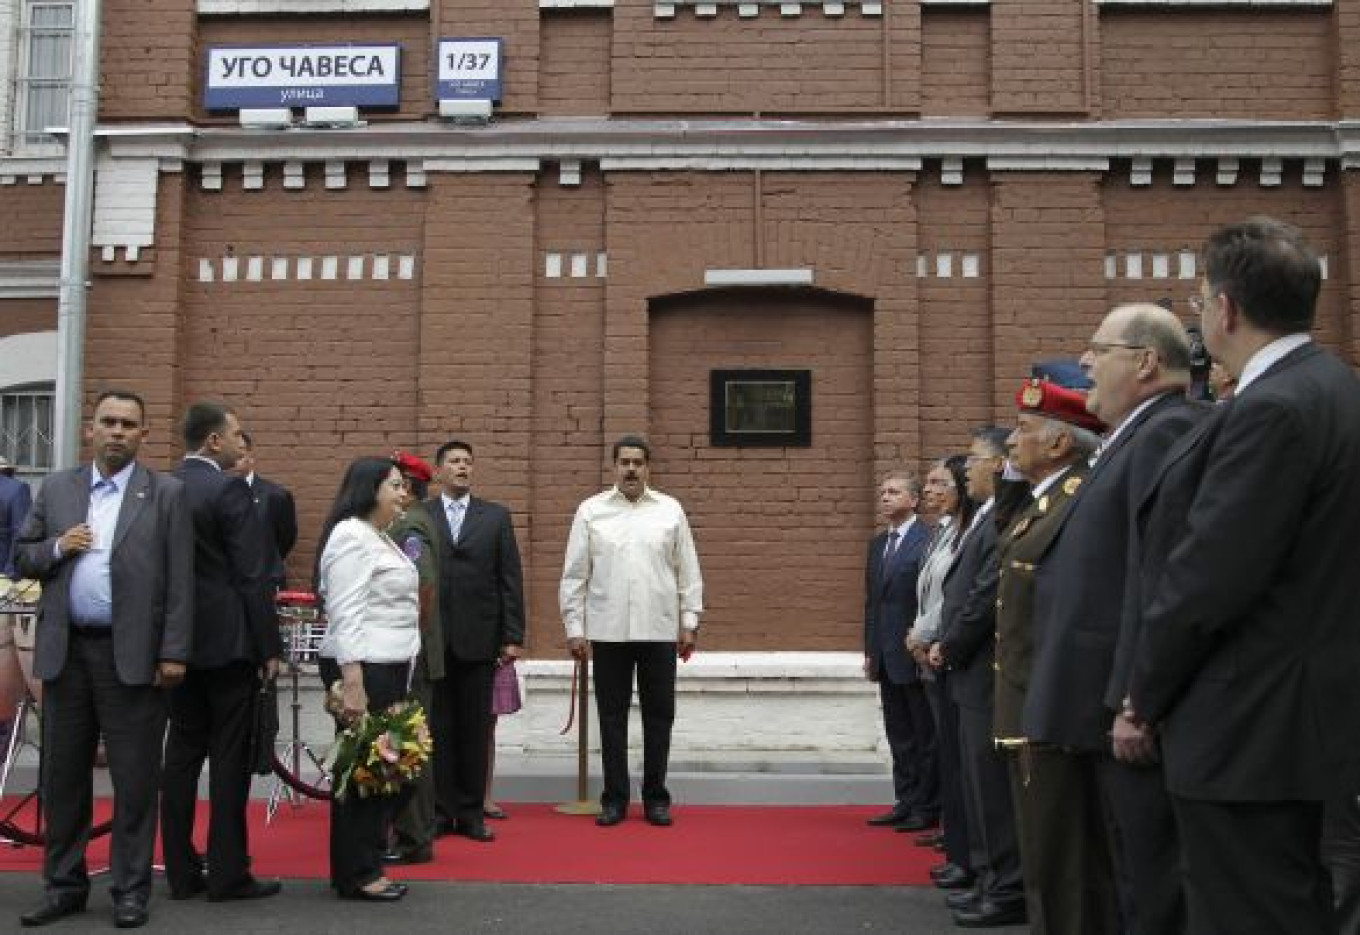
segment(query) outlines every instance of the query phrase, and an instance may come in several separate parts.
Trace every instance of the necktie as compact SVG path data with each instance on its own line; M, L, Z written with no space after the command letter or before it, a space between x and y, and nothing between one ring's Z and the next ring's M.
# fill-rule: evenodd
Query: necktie
M451 539L456 543L458 541L464 516L464 504L460 501L454 501L449 508L449 515Z
M884 555L884 562L885 566L891 563L897 547L900 535L895 529L889 535Z

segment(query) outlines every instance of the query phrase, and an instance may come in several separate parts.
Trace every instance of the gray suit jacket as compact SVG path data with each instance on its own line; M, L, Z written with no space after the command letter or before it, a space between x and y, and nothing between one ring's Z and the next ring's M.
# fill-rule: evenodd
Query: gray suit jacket
M114 657L120 681L131 686L152 684L158 661L186 662L189 656L193 622L193 529L180 482L137 465L126 490L116 525L110 565L114 615L112 631ZM64 531L87 520L92 468L88 465L52 474L44 481L17 542L16 564L21 573L43 581L36 633L34 675L45 681L61 674L67 657L69 631L68 592L74 564L70 557L54 558L54 544Z

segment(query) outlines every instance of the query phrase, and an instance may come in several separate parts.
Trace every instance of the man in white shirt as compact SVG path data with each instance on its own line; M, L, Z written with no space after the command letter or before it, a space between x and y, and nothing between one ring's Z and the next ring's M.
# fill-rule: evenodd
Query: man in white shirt
M642 437L626 434L614 444L615 486L582 502L576 513L568 541L559 597L570 652L578 661L594 656L595 694L600 724L604 782L598 826L613 826L625 819L629 797L627 730L633 679L636 670L644 740L642 799L647 822L669 827L671 798L665 784L675 704L676 658L687 659L696 645L702 608L702 579L688 519L678 501L648 487L650 448Z

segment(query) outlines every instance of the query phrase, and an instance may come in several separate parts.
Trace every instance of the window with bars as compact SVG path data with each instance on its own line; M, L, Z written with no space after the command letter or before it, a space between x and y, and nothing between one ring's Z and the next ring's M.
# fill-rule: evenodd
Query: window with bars
M67 125L68 103L73 66L74 30L74 0L23 0L18 37L18 67L15 74L14 137L17 148L54 144L54 138L44 132L46 128Z
M39 385L24 388L0 390L0 453L22 473L46 473L52 469L54 416L54 389L52 385Z

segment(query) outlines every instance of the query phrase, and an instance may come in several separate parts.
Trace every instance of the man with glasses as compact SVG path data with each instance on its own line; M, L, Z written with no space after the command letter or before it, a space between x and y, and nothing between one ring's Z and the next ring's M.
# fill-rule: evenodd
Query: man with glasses
M1185 397L1191 380L1191 347L1184 327L1174 314L1155 304L1117 306L1101 322L1080 362L1093 384L1085 408L1111 426L1044 559L1035 587L1036 640L1023 721L1024 734L1033 742L1052 745L1091 800L1108 802L1109 833L1096 814L1078 812L1064 820L1095 818L1083 831L1092 848L1112 850L1125 927L1129 935L1173 935L1184 930L1184 906L1177 875L1178 854L1174 823L1157 760L1155 737L1146 725L1133 726L1120 714L1141 617L1136 564L1141 549L1136 513L1167 449L1208 411ZM1112 757L1111 734L1121 759Z
M1130 680L1124 718L1132 727L1156 727L1180 837L1190 934L1284 932L1300 935L1335 931L1329 881L1319 845L1325 802L1360 789L1360 632L1355 618L1360 599L1355 543L1360 516L1360 385L1352 368L1310 340L1321 283L1321 263L1296 229L1269 218L1256 218L1217 230L1203 248L1205 276L1196 300L1207 348L1238 380L1237 393L1170 448L1154 481L1142 552L1143 631Z

